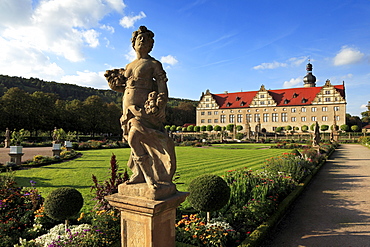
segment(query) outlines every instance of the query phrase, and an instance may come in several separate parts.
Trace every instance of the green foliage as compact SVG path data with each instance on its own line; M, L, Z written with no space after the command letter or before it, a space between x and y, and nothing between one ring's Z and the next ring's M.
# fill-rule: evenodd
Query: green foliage
M313 123L310 127L310 130L313 131L315 130L315 125L317 124Z
M236 125L232 124L228 124L226 127L227 130L231 132L234 130L234 126Z
M283 129L282 127L278 127L275 129L275 133L276 132L280 133Z
M195 132L199 132L200 130L200 126L195 126L194 129Z
M207 125L206 127L206 131L212 131L213 130L213 126L211 125Z
M11 144L14 145L21 145L21 141L22 143L25 137L25 131L24 129L20 129L18 132L15 128L13 132L12 130L11 137Z
M215 131L221 131L222 130L221 126L217 125L215 125L214 128Z
M320 128L321 131L325 131L329 129L329 126L327 125L321 125Z
M289 131L292 130L292 126L288 125L289 126L285 126L285 130Z
M83 198L81 193L77 190L72 188L66 187L63 187L56 189L49 194L45 201L44 205L45 209L45 213L51 218L57 220L65 220L70 219L77 216L83 205Z
M352 125L351 128L352 131L355 132L359 131L360 129L358 125Z
M343 125L341 125L340 128L342 131L348 131L349 130L349 126L345 124Z
M189 184L189 190L190 194L188 197L190 204L197 210L208 212L216 211L222 208L228 202L230 195L230 189L226 183L221 177L214 175L206 175L208 174L197 177Z
M177 130L177 127L174 125L173 124L170 128L170 132L171 131L173 132Z
M30 180L31 188L23 188L18 186L14 179L14 173L9 171L0 175L0 239L1 237L0 247L9 247L19 242L19 238L29 238L35 237L32 231L33 225L33 221L35 217L35 212L40 208L43 199L39 194L38 190L34 188L35 182Z
M186 131L191 132L195 131L194 130L194 125L190 125L188 126Z
M167 130L165 131L170 131L171 127L170 125L167 125L163 127Z
M307 132L309 128L307 125L303 125L301 128L301 129L303 132Z
M206 131L206 128L208 128L204 125L203 124L200 128L201 131Z
M239 131L243 130L243 126L241 125L237 125L236 128L237 131Z

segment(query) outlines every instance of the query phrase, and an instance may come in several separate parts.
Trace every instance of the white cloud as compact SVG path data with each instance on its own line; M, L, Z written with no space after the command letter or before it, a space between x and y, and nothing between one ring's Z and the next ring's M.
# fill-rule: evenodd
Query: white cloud
M365 55L358 50L357 49L346 46L343 46L337 55L334 57L333 62L335 66L339 66L343 65L354 64L360 62L364 56Z
M275 61L271 63L263 63L259 65L253 67L253 69L257 70L262 69L274 69L280 67L287 67L287 64L285 63L280 63Z
M113 27L109 25L104 25L106 24L100 26L100 28L104 30L106 30L113 34L115 31L114 27Z
M56 78L64 73L63 69L56 64L57 63L51 61L49 57L45 56L42 52L32 47L29 47L19 41L8 42L8 41L0 37L0 74L8 75L13 76L20 76L28 78L31 77L37 77L42 78L46 80L55 80Z
M130 62L134 61L135 60L137 56L135 51L130 45L130 51L124 55L127 61L128 60Z
M93 72L86 70L82 72L81 71L77 71L77 75L67 75L62 77L60 82L63 83L74 84L89 87L104 89L107 89L108 87L107 83L104 76L105 71L101 72Z
M283 85L284 88L290 88L296 86L298 84L303 82L303 79L300 77L296 78L292 78L291 80L287 81L284 82Z
M367 105L365 104L364 104L360 106L360 109L367 109Z
M99 28L114 33L114 28L100 23L106 15L114 11L122 13L125 6L122 0L79 0L77 5L75 0L44 0L40 1L26 0L0 0L0 70L2 74L29 77L37 77L48 80L58 80L64 71L58 64L62 57L71 62L83 61L85 58L81 50L85 47L96 48L100 44L99 39L104 40L109 44L107 40L97 31Z
M178 60L174 57L171 55L167 55L169 56L161 57L160 61L163 63L170 64L170 65L174 65L178 63Z
M146 17L145 13L141 11L139 14L140 15L132 16L124 16L120 21L120 25L125 28L130 28L134 26L135 22L141 19Z
M291 66L297 67L301 65L303 65L301 64L308 60L308 56L302 56L300 57L294 57L287 60L289 61Z

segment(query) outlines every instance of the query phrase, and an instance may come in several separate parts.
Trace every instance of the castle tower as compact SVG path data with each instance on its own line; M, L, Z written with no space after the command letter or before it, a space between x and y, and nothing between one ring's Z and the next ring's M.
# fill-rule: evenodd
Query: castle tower
M311 63L310 62L306 65L307 75L303 78L304 86L305 87L316 87L316 78L312 73L312 68L313 68Z

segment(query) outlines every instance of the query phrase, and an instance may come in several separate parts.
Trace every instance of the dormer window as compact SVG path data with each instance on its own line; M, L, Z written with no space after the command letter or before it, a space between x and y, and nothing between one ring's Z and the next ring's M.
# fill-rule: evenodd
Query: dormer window
M242 101L240 104L240 106L243 106L247 103L243 101Z
M226 105L228 107L230 107L232 105L229 101Z
M297 98L298 96L297 92L296 94L295 92L293 95L293 98Z
M239 101L241 98L237 96L236 99L236 101Z
M303 98L301 102L304 103L308 102L307 101L307 99Z
M288 104L289 102L288 98L287 100L286 98L284 101L284 104Z

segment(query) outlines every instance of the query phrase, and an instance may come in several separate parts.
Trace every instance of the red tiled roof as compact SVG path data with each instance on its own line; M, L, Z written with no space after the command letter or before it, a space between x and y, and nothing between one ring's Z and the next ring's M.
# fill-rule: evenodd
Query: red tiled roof
M364 129L370 129L370 125L367 125L362 128Z
M321 90L323 87L304 87L300 88L295 88L272 90L267 90L268 92L276 102L278 106L297 106L310 105L316 96ZM249 107L253 99L259 91L247 91L249 92L244 92L217 94L211 94L216 101L220 108L244 108ZM345 99L344 85L332 85L340 94Z

